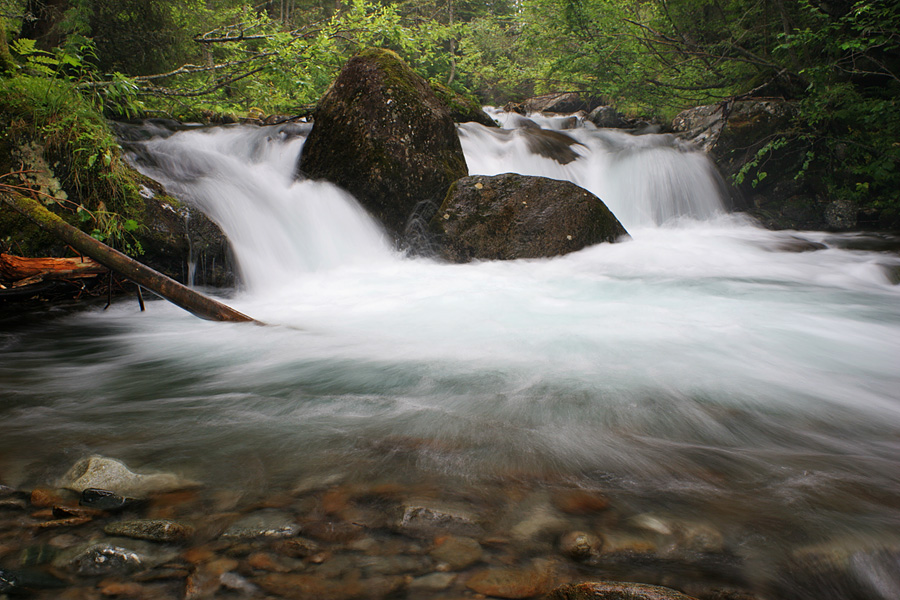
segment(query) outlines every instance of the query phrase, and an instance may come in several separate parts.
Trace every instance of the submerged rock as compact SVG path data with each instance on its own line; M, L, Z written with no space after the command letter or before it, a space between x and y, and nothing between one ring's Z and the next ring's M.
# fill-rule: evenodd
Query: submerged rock
M439 566L451 571L461 570L476 563L482 558L483 550L478 541L472 538L451 535L438 538L435 543L435 547L430 551L430 556L438 562Z
M117 460L96 455L78 461L58 482L58 486L78 492L91 488L111 491L118 495L140 498L154 492L164 492L196 486L196 482L182 478L172 473L162 473L142 474L133 472L123 463Z
M148 568L162 563L175 557L177 553L142 541L119 538L109 538L73 548L60 554L53 562L54 567L65 569L81 575L93 576L130 573L139 569Z
M467 587L476 592L488 596L513 599L533 597L546 593L553 588L554 582L553 564L548 561L535 559L529 568L514 568L494 567L481 570L472 575L466 583Z
M299 533L300 527L289 514L274 510L264 510L247 516L234 523L222 534L222 538L242 538L242 539L259 537L278 538L295 536Z
M563 585L547 595L546 600L695 600L694 598L675 590L665 587L638 583L620 582L595 582Z
M441 254L449 261L464 262L476 259L493 260L552 257L576 251L590 245L606 242L615 242L629 234L601 200L589 192L569 182L512 174L492 176L478 176L462 178L453 185L440 209L431 222L431 228L442 240Z
M587 532L579 531L574 531L568 533L561 537L559 544L560 552L567 557L580 562L593 562L598 558L604 542L597 536Z
M103 531L109 535L141 539L158 542L181 542L187 540L193 533L193 528L167 519L141 519L137 520L121 521L107 524Z
M313 179L325 179L346 189L397 238L403 237L412 216L420 204L438 206L453 181L467 174L467 167L453 120L446 105L437 98L428 83L412 71L395 53L385 50L366 49L350 59L317 106L313 128L303 147L298 169L300 174Z
M445 503L428 500L422 501L414 500L403 504L401 517L397 523L397 529L401 532L416 537L429 537L441 533L454 533L462 535L473 535L481 533L482 529L477 520L477 516L470 512L467 508Z

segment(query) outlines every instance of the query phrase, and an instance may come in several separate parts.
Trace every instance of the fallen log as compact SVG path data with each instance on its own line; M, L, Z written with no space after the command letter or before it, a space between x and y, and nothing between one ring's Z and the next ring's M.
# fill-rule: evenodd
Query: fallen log
M22 287L47 280L69 280L95 277L108 271L106 267L90 258L84 257L58 258L47 257L39 258L30 258L0 253L0 278L9 282L12 288Z
M199 317L208 320L234 322L259 322L228 306L201 294L154 270L110 247L72 226L34 200L17 194L2 193L0 200L35 223L44 230L57 236L78 251L92 258L104 266Z

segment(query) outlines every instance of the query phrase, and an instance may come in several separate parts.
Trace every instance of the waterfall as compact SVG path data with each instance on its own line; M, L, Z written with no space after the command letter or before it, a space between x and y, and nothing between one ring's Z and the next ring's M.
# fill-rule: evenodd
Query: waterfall
M459 131L472 173L513 171L571 180L601 197L629 230L633 239L541 260L488 261L459 265L401 254L353 198L330 183L293 180L294 166L309 126L227 127L182 132L132 144L136 163L183 201L199 207L222 227L233 246L244 284L227 299L231 306L268 324L264 327L204 322L165 302L150 302L143 314L129 301L0 332L0 412L3 485L48 485L44 474L65 472L74 456L105 454L146 468L178 470L205 484L210 506L228 512L293 493L298 512L332 484L354 502L370 489L425 492L459 501L480 518L489 539L515 542L486 548L483 561L523 564L540 555L561 562L552 528L521 544L515 536L537 522L568 532L593 528L607 536L664 535L636 527L663 517L692 525L719 548L664 555L621 575L643 577L671 563L691 576L717 564L724 581L758 590L796 589L785 559L805 557L810 545L833 550L853 539L852 575L881 584L878 600L896 599L900 583L880 575L900 545L898 433L900 429L900 257L881 248L897 241L883 235L765 230L723 208L718 180L705 157L665 135L638 136L537 118L536 125L493 130L467 123ZM611 498L610 517L562 514L549 499L558 488L601 490ZM367 536L391 519L371 516L387 495L357 511L368 527L344 524ZM677 534L664 539L659 552L682 548ZM660 580L683 582L676 571L660 572ZM342 545L334 547L336 563L352 552Z

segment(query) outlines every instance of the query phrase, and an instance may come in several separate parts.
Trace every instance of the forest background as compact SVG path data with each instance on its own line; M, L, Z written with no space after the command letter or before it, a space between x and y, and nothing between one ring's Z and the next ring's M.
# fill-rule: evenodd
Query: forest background
M86 171L109 168L115 159L115 140L104 131L103 120L155 116L191 120L232 114L241 117L307 114L347 59L363 46L396 50L422 77L488 104L501 104L548 91L577 91L629 114L666 122L684 108L732 99L770 97L794 101L796 118L769 138L758 154L761 160L784 144L800 145L806 156L796 177L816 176L831 196L884 210L900 212L900 7L894 0L350 0L273 0L255 3L231 0L0 0L0 93L4 111L25 120L38 137L66 148L71 162Z

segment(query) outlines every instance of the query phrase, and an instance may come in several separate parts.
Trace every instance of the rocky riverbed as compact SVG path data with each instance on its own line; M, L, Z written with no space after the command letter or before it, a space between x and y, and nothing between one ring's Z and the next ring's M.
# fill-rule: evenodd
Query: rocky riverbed
M0 485L0 596L87 600L105 598L316 598L323 599L380 598L451 599L474 598L632 598L637 600L807 598L820 586L821 598L867 598L865 575L884 571L900 557L897 549L869 553L840 544L800 548L783 563L798 587L773 573L769 590L751 590L745 582L754 566L745 560L735 538L709 524L650 513L633 513L598 489L589 489L566 482L517 475L448 490L423 481L414 484L383 481L350 481L337 476L299 481L287 489L261 491L212 489L172 473L141 473L114 459L96 456L79 460L60 478L29 490Z

